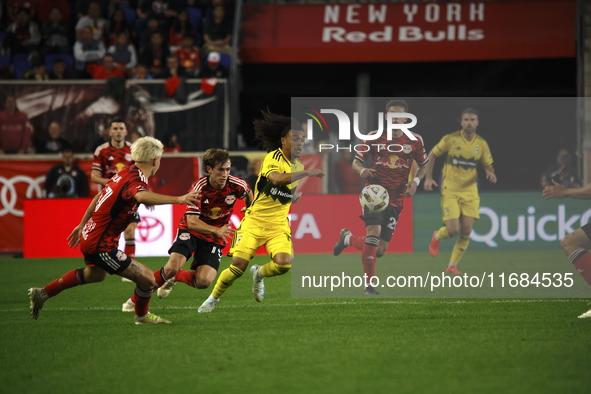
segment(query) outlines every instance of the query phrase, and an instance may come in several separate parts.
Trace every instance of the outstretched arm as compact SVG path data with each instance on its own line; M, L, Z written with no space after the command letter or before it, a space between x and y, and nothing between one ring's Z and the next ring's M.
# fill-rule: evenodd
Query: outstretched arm
M200 192L192 191L182 196L171 196L154 193L146 191L141 191L136 193L134 198L139 202L148 205L180 204L193 204L198 201L200 196Z
M579 188L565 188L560 184L552 179L553 185L545 187L543 191L543 197L546 199L554 198L561 199L567 197L578 199L591 199L591 183Z
M314 177L323 178L325 175L323 171L319 169L312 169L291 173L281 173L278 171L274 171L270 173L267 177L272 184L276 186L288 185L300 179L307 177Z

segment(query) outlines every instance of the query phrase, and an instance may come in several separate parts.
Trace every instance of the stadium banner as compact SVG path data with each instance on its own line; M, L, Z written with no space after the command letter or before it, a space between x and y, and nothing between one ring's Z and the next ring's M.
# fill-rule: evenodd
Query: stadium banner
M480 219L475 222L468 251L464 259L469 258L469 252L561 250L560 241L567 234L588 223L591 217L591 206L588 201L573 199L554 199L544 200L541 192L481 192ZM415 252L427 252L432 233L442 225L442 217L439 194L420 193L414 197L415 209L414 213L415 221ZM455 240L441 242L440 251L444 255L452 250Z
M47 172L54 166L62 162L58 158L42 160L0 160L0 253L6 253L23 252L23 231L24 201L43 198L43 188ZM192 183L192 179L198 179L200 172L200 166L198 157L164 157L158 173L149 180L150 191L163 194L182 195L186 193ZM38 230L38 223L53 223L58 222L63 226L66 219L71 217L73 226L69 227L69 232L77 225L84 212L85 207L79 215L61 207L52 207L49 200L44 199L42 204L48 205L46 209L55 212L46 212L57 216L49 218L44 218L43 209L34 215L43 214L39 217L27 217ZM82 159L75 162L88 176L91 196L98 192L98 185L89 181L92 164L92 159ZM76 205L78 199L67 199L68 204ZM84 203L87 208L89 201Z
M91 81L62 83L50 82L41 84L24 82L14 83L3 81L0 85L0 102L4 102L6 97L11 95L16 97L18 109L27 114L34 128L33 145L48 138L47 126L54 121L59 122L63 137L71 143L76 153L93 153L95 148L105 141L105 132L111 119L118 117L125 119L129 135L137 133L141 136L153 136L159 139L166 145L170 140L172 134L176 134L183 151L203 151L209 147L223 146L226 127L224 121L226 85L222 80L211 96L201 90L200 80L189 80L183 85L186 95L181 99L168 97L162 81L150 81L141 83L130 81L120 85L111 81Z
M245 5L241 37L240 57L244 63L271 63L410 62L575 57L576 0L549 0L544 1L450 2L410 2L359 4L352 3L312 4ZM301 21L306 21L304 29Z

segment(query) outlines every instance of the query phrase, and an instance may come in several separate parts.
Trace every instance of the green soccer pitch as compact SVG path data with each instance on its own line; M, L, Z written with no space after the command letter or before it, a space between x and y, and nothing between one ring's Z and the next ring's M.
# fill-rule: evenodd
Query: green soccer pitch
M30 318L27 288L43 286L68 271L84 265L81 259L23 259L1 258L0 263L2 273L0 291L1 333L0 393L120 393L143 392L170 393L465 393L585 393L591 386L591 319L577 319L578 315L589 309L588 299L389 298L365 296L358 298L291 298L291 274L266 280L266 299L256 304L251 293L252 280L248 272L232 286L211 314L199 314L196 310L212 289L197 290L178 282L168 298L160 300L154 295L150 306L153 312L172 321L171 325L139 326L133 325L133 313L121 313L121 304L132 295L134 284L121 282L118 276L109 277L105 282L69 289L46 303L37 321ZM468 267L471 260L490 265L499 260L521 262L528 259L541 264L570 264L561 251L538 253L467 253L460 268ZM316 265L359 265L359 254L336 257L324 255L300 255L294 260ZM403 265L432 259L425 252L405 255L392 255L392 260ZM166 262L166 258L141 258L141 262L155 270ZM255 257L254 263L265 264L268 257ZM387 261L386 256L378 261L378 268ZM222 270L231 260L223 257Z

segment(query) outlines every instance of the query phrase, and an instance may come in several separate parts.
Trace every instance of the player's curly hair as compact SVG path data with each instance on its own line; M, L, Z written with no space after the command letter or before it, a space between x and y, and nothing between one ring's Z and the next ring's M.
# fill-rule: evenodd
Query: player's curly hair
M206 150L202 158L203 165L206 167L209 166L213 169L216 165L225 163L230 159L230 155L228 151L223 149L213 148L209 148L211 149Z
M263 119L254 119L255 137L255 141L259 141L259 146L265 149L269 152L282 147L281 138L285 137L289 132L291 130L302 130L302 126L296 119L272 113L268 109L262 111Z
M408 104L405 100L401 99L395 99L388 101L388 103L386 105L386 111L387 113L389 108L394 106L398 106L403 108L405 112L407 112L409 107L408 108Z
M145 163L149 162L154 159L162 156L164 150L162 142L157 139L152 137L147 136L138 139L132 144L131 148L131 152L132 158L135 162L140 163Z

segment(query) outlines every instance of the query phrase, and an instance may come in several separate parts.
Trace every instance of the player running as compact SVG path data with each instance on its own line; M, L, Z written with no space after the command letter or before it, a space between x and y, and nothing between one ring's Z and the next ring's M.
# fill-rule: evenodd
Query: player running
M104 187L112 177L125 167L133 164L130 148L131 144L125 140L127 133L126 125L123 119L119 118L115 118L109 122L109 131L110 141L98 146L94 153L91 174L91 181ZM133 258L135 257L135 230L140 220L139 214L136 214L128 227L124 229L125 248L124 250L126 254Z
M71 271L42 288L29 288L32 318L36 320L45 302L62 291L76 286L103 281L108 274L115 274L129 279L137 284L133 298L135 305L135 324L167 324L171 322L148 312L150 299L155 285L154 275L151 270L117 249L120 234L129 224L141 203L150 205L177 204L192 204L197 202L199 193L195 190L179 197L175 197L148 192L148 178L154 175L159 168L163 151L163 143L151 137L144 137L137 140L131 147L131 155L136 164L124 168L111 178L104 189L95 196L80 223L68 237L69 246L73 248L80 246L87 268L79 268Z
M358 152L351 167L365 181L365 185L378 184L386 188L389 194L389 205L384 211L377 213L364 213L360 218L365 222L366 230L366 237L354 236L351 231L345 228L341 230L339 241L334 245L334 255L338 257L347 246L353 246L362 252L361 257L362 265L366 280L364 294L369 295L376 295L380 293L371 285L371 279L375 274L376 259L383 256L392 238L403 207L404 196L413 196L425 173L425 165L428 160L422 137L414 132L416 140L412 140L400 128L392 131L392 140L388 140L386 132L376 140L362 142L372 148L366 152ZM403 113L408 112L408 103L404 100L390 100L386 106L386 112ZM412 181L408 181L410 172L413 166L413 160L417 162L419 167ZM402 151L393 153L383 147L395 144L402 146ZM407 118L392 118L393 123L406 124ZM371 167L363 166L372 155Z
M212 293L199 308L199 312L210 312L216 307L220 298L236 279L242 276L252 258L260 246L264 245L273 260L263 266L253 265L250 271L253 277L253 295L258 303L264 299L264 278L285 274L290 270L293 259L291 232L287 216L291 205L299 200L301 193L296 191L299 180L305 177L323 177L324 173L318 169L304 170L304 166L298 159L302 152L304 143L306 138L301 126L295 119L263 111L263 119L254 120L255 137L268 152L264 160L256 183L254 201L247 210L241 223L234 236L229 255L233 256L232 264L220 274Z
M194 288L203 289L208 288L216 277L219 268L222 250L226 244L226 238L233 236L234 230L230 229L229 220L233 212L235 202L239 199L245 199L247 208L252 203L253 196L248 184L240 178L230 175L231 163L229 152L222 149L209 149L203 154L202 161L208 174L192 184L190 191L200 193L200 205L188 205L186 211L179 224L175 241L169 250L170 258L164 267L154 273L154 278L158 287L157 293L159 298L166 298L178 280ZM123 312L134 311L134 305L130 298L122 307ZM189 271L181 269L192 255L194 258Z
M479 123L477 110L468 107L461 113L461 122L462 130L445 135L429 154L429 163L426 168L426 176L424 187L425 191L432 191L434 186L439 186L434 180L432 174L435 161L440 156L447 153L447 158L443 168L443 178L441 188L441 203L444 227L434 231L429 247L430 256L437 256L440 241L460 234L453 249L446 273L461 274L457 267L468 246L474 222L480 217L480 200L477 183L477 168L478 162L482 164L486 173L486 179L493 184L497 181L492 164L493 160L488 143L480 136L475 133Z

